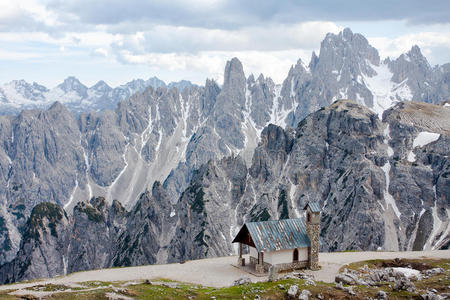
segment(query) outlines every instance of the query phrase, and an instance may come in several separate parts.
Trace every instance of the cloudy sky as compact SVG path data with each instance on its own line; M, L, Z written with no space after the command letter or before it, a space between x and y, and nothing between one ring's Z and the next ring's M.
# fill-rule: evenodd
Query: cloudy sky
M398 0L394 1L328 0L303 1L299 0L149 0L0 0L0 84L16 79L24 79L30 82L36 81L51 88L72 74L89 86L102 79L113 87L136 78L147 78L156 76L167 82L185 79L202 85L207 77L222 81L225 62L236 55L243 62L246 73L265 74L279 83L285 78L290 67L299 57L308 63L313 50L318 51L322 40L328 32L336 33L347 27L366 36L371 44L379 50L382 57L396 57L417 43L432 65L450 62L450 3L446 0Z

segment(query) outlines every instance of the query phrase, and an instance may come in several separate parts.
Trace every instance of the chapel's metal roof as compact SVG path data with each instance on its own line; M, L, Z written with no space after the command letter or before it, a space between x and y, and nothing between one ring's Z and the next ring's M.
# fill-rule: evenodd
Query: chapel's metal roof
M321 208L318 202L310 202L308 203L307 203L304 209L306 209L308 205L309 206L311 210L311 212L320 212L321 210Z
M275 250L290 249L308 247L310 246L310 241L306 233L305 218L299 218L297 219L288 219L246 223L245 226L246 226L258 252L277 251Z

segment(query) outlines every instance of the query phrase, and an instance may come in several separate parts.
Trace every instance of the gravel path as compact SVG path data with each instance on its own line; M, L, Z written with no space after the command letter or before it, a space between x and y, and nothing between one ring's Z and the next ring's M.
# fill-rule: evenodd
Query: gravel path
M152 265L135 267L119 268L97 270L74 273L66 276L27 283L23 283L0 286L0 290L17 289L21 289L40 284L60 284L71 285L75 283L80 283L88 281L129 281L149 279L165 278L182 282L186 282L214 287L219 287L230 286L234 280L238 279L244 276L249 276L252 281L262 281L268 279L265 277L257 277L247 273L233 266L237 260L236 256L189 261L182 264ZM332 253L320 253L319 259L322 269L318 271L306 271L314 275L317 280L328 282L333 282L335 276L338 272L339 268L348 263L372 259L414 258L419 258L423 257L432 258L446 258L450 259L450 250L443 250L439 251L394 252L354 252Z

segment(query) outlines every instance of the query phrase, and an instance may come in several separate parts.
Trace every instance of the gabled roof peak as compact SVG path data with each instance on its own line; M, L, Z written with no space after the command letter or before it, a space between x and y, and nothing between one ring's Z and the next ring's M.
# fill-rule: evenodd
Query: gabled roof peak
M315 212L321 212L321 208L318 202L310 202L306 204L304 208L304 210L305 208L306 210L309 205L311 212L317 213Z

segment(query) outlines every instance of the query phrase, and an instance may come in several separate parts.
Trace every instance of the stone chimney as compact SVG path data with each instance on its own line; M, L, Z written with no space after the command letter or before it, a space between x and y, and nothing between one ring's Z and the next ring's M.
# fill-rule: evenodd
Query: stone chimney
M320 221L320 212L321 212L319 204L316 202L310 202L305 206L306 212L306 231L308 236L310 240L310 246L308 250L308 263L311 270L319 270L319 251Z

